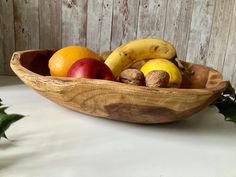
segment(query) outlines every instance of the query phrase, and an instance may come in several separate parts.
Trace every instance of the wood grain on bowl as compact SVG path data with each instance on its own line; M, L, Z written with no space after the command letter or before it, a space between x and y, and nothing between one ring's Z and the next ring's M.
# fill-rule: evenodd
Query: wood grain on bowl
M227 82L223 80L221 74L217 71L201 65L197 65L185 62L184 65L188 68L194 70L194 76L189 78L190 83L188 88L150 88L143 86L128 85L123 83L105 80L79 78L57 77L50 77L47 62L54 52L49 50L29 50L25 51L15 52L11 59L11 68L22 81L27 85L31 87L40 94L52 101L58 104L76 111L94 116L123 121L138 123L147 123L145 124L172 122L181 120L199 111L207 106L217 99L227 86Z

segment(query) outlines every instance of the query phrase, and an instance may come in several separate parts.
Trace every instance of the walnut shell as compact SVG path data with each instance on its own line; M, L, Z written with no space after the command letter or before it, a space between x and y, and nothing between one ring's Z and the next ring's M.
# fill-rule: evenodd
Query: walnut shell
M147 87L157 87L166 88L168 85L170 77L168 73L164 71L160 70L154 70L156 71L152 71L147 74L145 78L145 82Z
M120 81L121 82L134 85L144 85L145 81L143 73L137 69L134 69L131 68L127 69L121 72L119 77Z

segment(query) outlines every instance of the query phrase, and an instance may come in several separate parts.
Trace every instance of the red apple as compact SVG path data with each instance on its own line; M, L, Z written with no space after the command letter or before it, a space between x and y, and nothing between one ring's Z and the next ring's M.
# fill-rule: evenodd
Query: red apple
M79 60L74 63L73 64L68 71L67 76L69 77L88 78L95 79L114 80L114 77L112 72L109 67L105 64L97 60L90 58L85 58Z

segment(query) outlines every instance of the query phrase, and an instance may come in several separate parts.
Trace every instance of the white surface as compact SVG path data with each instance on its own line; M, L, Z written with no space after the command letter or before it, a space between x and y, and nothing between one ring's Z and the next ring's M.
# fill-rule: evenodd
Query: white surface
M0 143L0 177L109 177L236 177L236 171L235 167L236 161L236 127L233 123L225 122L222 115L218 113L216 107L209 107L197 114L183 121L176 123L160 125L140 125L120 122L97 118L85 115L66 109L51 102L41 96L12 77L0 77L0 96L5 104L10 106L8 113L20 113L28 116L13 124L7 132L10 142L3 139ZM15 86L11 83L17 83Z

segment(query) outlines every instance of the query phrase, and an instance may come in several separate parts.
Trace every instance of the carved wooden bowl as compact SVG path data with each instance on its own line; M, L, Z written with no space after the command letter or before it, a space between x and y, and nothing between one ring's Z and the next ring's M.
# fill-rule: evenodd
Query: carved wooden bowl
M188 63L184 63L184 65L195 73L189 80L188 86L182 86L183 88L159 88L153 89L143 86L136 86L112 81L93 79L78 78L58 77L54 77L50 76L48 66L48 61L54 52L49 50L29 50L14 53L11 60L11 67L18 77L27 85L31 87L43 96L56 103L63 106L79 112L99 117L122 121L137 123L144 123L146 124L172 122L181 120L190 116L204 108L216 100L225 89L227 85L227 82L223 80L221 74L215 70L204 66Z

